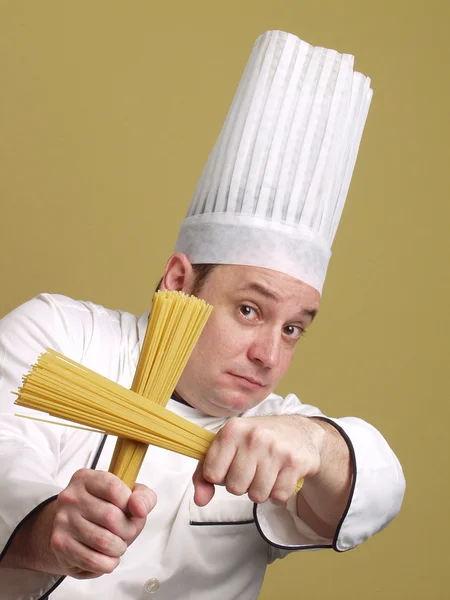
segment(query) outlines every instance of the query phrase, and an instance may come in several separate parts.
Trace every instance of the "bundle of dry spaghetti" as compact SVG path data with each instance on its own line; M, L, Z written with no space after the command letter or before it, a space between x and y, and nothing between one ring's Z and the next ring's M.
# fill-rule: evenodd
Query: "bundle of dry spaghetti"
M202 460L214 439L215 434L167 410L165 406L173 391L212 309L202 300L177 292L156 292L150 317L131 391L53 350L49 349L41 355L29 374L24 377L23 384L17 394L16 404L48 413L52 416L79 424L118 437L110 469L132 489L149 444ZM301 479L296 490L301 489Z
M190 356L212 310L212 307L199 298L187 295L181 292L157 291L154 296L150 317L140 356L131 389L142 396L161 406L166 405ZM147 450L147 445L122 436L117 441L109 470L123 480L131 488L133 487Z
M24 379L15 404L47 412L51 415L81 424L119 437L109 469L132 488L134 484L149 444L155 445L196 458L202 458L214 438L213 434L163 408L168 401L213 308L202 300L179 292L160 291L155 294L146 333L131 390L125 388L50 349L40 357L30 373Z
M157 446L199 459L203 458L215 436L213 433L175 414L163 407L73 361L49 348L45 353L41 355L29 374L24 378L24 382L18 393L17 405L45 412L52 416L84 425L98 431Z

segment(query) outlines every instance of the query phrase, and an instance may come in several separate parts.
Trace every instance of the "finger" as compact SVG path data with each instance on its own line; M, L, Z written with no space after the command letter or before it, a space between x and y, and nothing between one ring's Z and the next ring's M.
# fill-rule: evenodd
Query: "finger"
M199 462L195 472L193 476L194 492L194 501L196 505L201 507L205 506L210 502L213 497L215 493L215 485L205 480L203 473L203 463Z
M80 523L73 535L74 538L87 547L100 553L112 557L119 558L126 552L128 545L123 539L104 528L99 526L94 523L86 521L81 515L79 517Z
M260 503L264 502L268 499L270 494L277 479L278 473L278 465L274 462L269 460L257 466L254 478L249 487L248 491L248 495L251 500L256 503Z
M248 491L254 479L256 471L256 463L249 453L241 448L237 452L229 468L225 481L226 488L229 493L236 495L242 495Z
M100 471L91 471L91 475L86 477L85 484L85 488L90 494L107 502L113 504L124 512L126 512L128 502L131 492L127 485L114 475L112 473Z
M136 526L130 518L119 508L113 504L92 496L80 506L80 512L84 519L105 529L124 540L133 539L136 534ZM72 516L73 526L77 526L80 524L76 520L75 516Z
M292 495L294 495L297 486L299 482L298 470L290 467L285 467L280 471L270 494L270 499L271 499L277 502L287 502Z
M221 432L217 435L207 452L203 464L203 476L205 480L211 483L220 485L224 484L228 470L236 454L237 448L232 438L226 435L219 437Z
M155 506L157 500L155 492L142 484L136 484L128 500L127 511L132 517L136 517L144 520Z
M103 576L103 573L93 573L82 569L77 567L74 568L69 570L68 575L69 575L73 578L82 580L89 579L99 578L99 577Z
M120 559L116 557L111 557L92 550L68 534L61 535L55 532L52 536L51 541L51 546L60 563L69 570L76 568L92 574L103 574L110 573L120 564Z

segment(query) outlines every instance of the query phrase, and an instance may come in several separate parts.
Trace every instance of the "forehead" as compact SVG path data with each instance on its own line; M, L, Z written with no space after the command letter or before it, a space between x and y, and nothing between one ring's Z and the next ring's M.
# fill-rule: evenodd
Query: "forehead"
M211 286L218 292L234 295L241 295L247 293L252 293L276 302L288 303L294 303L303 309L314 310L318 309L320 298L319 292L307 284L284 273L266 268L243 265L218 265L211 274L210 281Z

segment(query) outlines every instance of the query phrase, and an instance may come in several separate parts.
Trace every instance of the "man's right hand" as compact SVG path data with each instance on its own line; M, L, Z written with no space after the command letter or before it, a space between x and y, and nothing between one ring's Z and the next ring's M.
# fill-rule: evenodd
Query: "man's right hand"
M61 492L56 500L25 521L12 543L2 562L4 567L26 568L75 577L81 579L94 578L113 571L118 565L121 557L143 529L148 515L156 504L156 494L145 486L137 484L132 492L121 480L111 473L86 469L81 469L75 473L67 487ZM46 540L45 547L36 547L35 539ZM24 544L27 549L24 554Z

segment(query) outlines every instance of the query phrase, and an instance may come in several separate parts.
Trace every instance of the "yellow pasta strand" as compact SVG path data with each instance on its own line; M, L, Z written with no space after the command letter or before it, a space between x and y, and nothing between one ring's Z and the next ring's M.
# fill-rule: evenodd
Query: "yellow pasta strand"
M137 440L145 444L152 444L196 458L202 459L216 435L187 420L82 366L75 363L53 350L48 350L39 359L19 390L16 404L43 411L55 417L64 419L114 435Z
M167 410L165 406L172 393L207 320L212 309L203 301L178 292L156 292L142 349L131 390L125 388L51 349L41 355L29 374L23 378L23 384L19 390L16 404L45 412L53 416L77 423L118 437L109 470L118 476L132 489L149 444L155 445L199 460L203 459L214 438L214 434ZM301 488L301 479L296 491Z
M175 387L187 361L213 308L202 300L179 292L158 291L154 297L152 309L141 353L132 386L132 390L162 406L166 405ZM131 488L133 487L147 450L147 445L130 439L119 439L114 451L109 470L118 476Z

